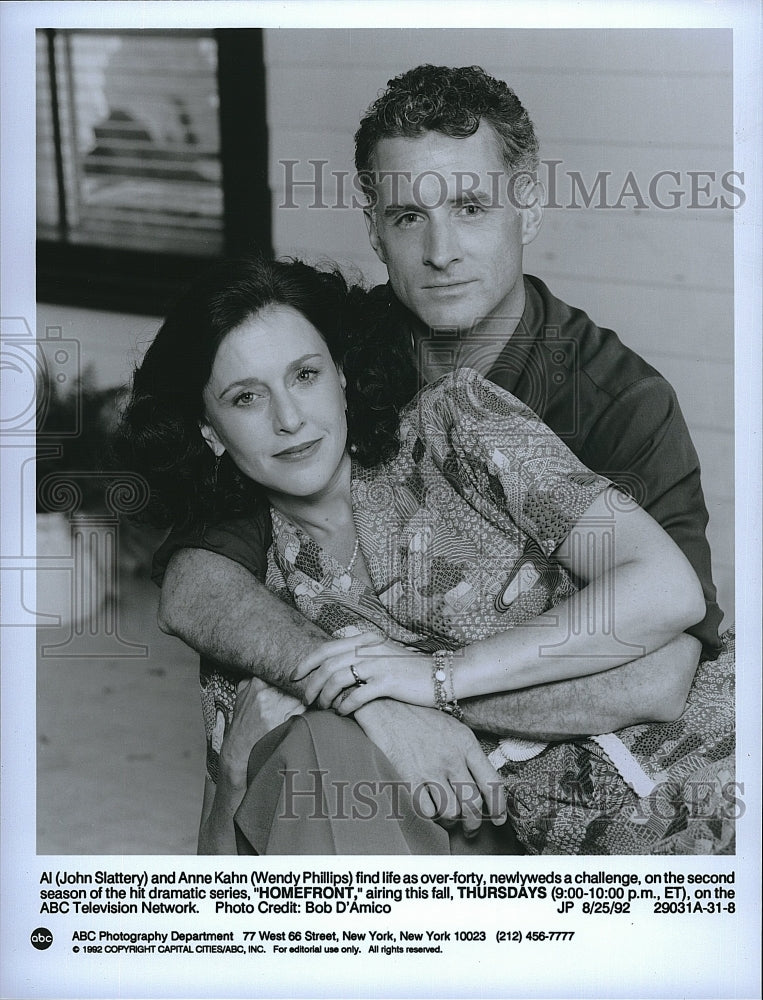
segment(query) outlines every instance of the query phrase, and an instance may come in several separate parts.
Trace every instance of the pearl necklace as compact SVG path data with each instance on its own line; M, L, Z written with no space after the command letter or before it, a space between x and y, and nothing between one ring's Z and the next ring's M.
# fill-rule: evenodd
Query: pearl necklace
M349 574L352 570L357 558L359 550L359 540L357 537L356 539L351 559L349 563L345 568L345 572Z

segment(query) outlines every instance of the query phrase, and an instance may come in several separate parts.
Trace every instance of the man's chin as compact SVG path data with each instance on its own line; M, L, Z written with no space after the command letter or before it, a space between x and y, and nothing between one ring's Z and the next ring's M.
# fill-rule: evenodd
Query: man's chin
M423 324L432 331L443 330L452 331L456 330L460 333L468 333L473 327L478 318L473 309L462 306L461 308L427 308L420 311L418 315Z

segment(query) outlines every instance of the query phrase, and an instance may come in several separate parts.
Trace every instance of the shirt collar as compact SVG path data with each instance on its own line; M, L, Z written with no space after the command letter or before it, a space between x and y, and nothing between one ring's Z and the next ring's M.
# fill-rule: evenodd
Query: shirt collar
M527 276L523 276L525 295L525 304L522 316L514 333L510 336L487 374L487 378L513 394L521 374L525 370L529 356L544 325L545 314L544 303L540 293ZM415 329L423 330L424 326L413 313L400 303L393 291L390 282L386 286L389 303L396 321L403 324L409 332L408 336L412 337Z
M525 301L524 310L516 329L504 346L490 370L487 377L505 390L514 393L520 376L526 367L529 356L543 325L544 309L540 295L532 283L524 275Z

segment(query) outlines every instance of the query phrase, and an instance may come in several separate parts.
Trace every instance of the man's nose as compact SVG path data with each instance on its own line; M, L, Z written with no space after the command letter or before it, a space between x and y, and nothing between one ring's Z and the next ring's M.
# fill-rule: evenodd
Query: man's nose
M430 219L427 229L423 257L424 263L438 269L445 269L452 263L462 258L460 244L454 225L450 219L437 218L439 219Z
M274 432L292 434L297 432L303 425L305 421L300 408L289 392L285 391L272 397L271 403Z

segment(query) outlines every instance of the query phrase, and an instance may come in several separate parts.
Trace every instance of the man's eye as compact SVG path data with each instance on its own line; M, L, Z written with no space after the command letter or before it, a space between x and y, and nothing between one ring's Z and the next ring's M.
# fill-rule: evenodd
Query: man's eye
M419 221L420 217L417 213L409 212L401 215L397 218L396 223L397 226L403 228L408 228L414 225Z
M484 213L484 209L481 205L474 203L468 203L460 207L460 214L461 214L467 217L476 217Z

